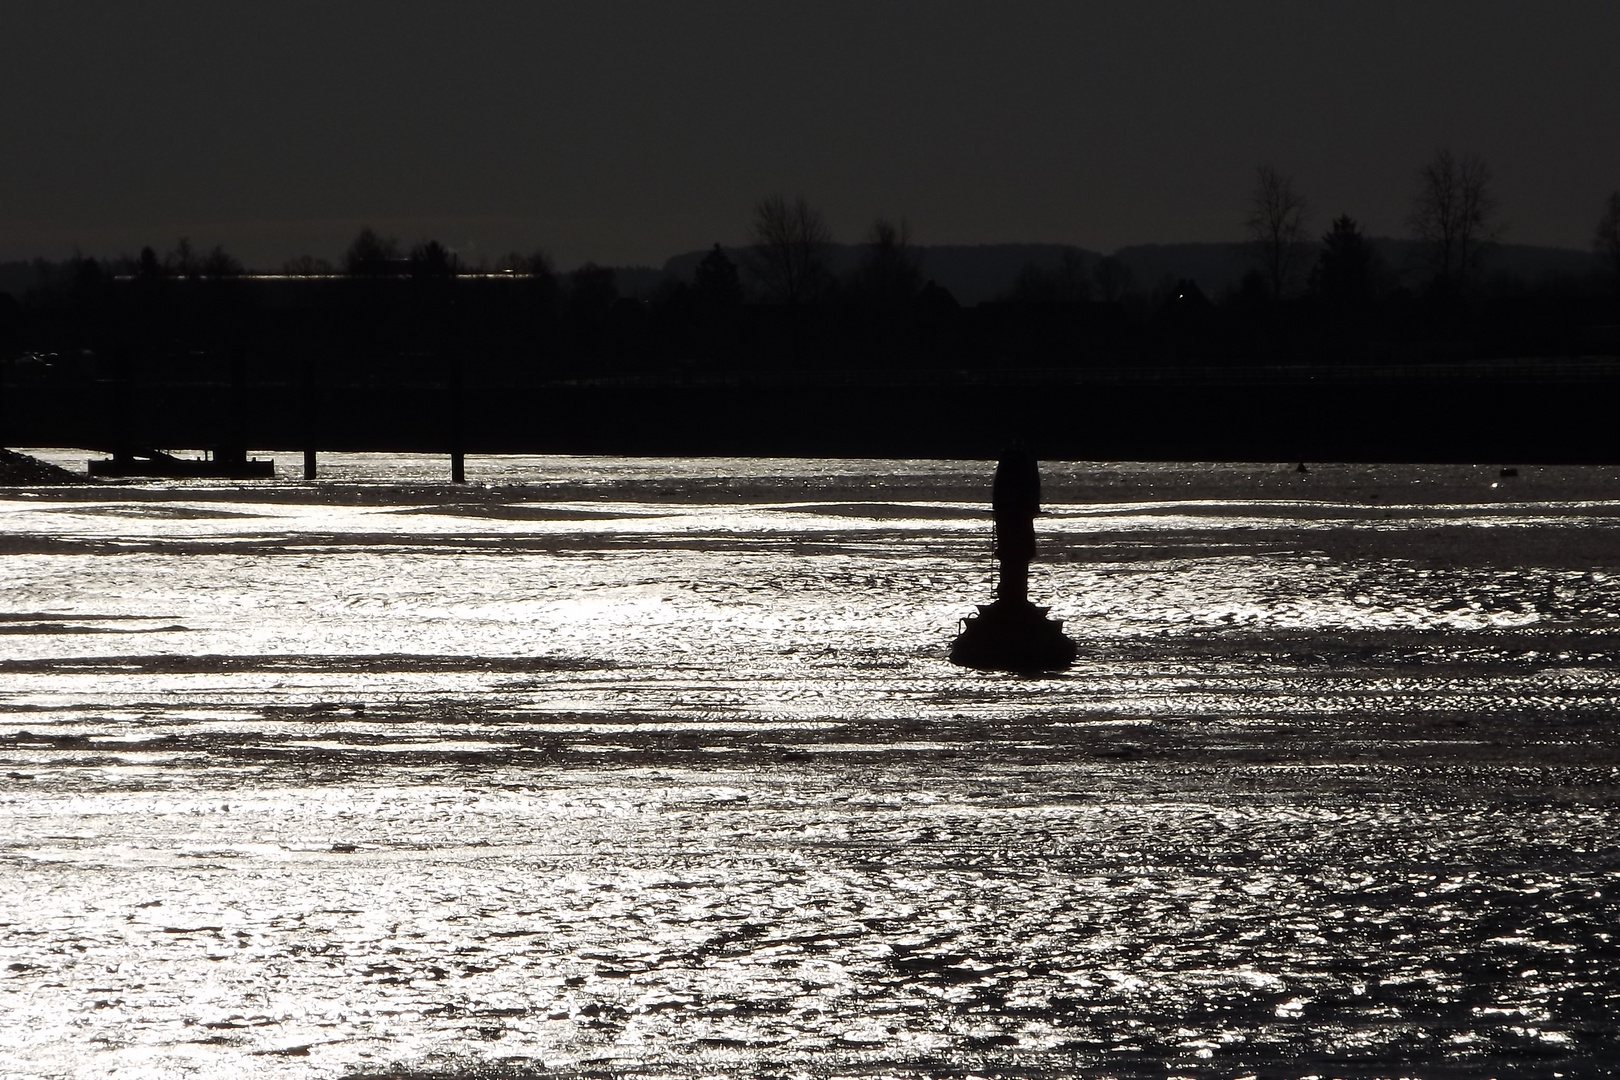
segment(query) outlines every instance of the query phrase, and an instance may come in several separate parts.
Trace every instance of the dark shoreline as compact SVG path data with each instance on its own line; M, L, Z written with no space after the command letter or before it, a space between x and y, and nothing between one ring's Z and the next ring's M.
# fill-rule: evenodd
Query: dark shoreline
M0 392L0 440L12 446L248 446L272 450L368 451L568 454L992 458L1019 441L1047 459L1078 460L1608 464L1620 461L1611 426L1620 406L1620 364L1600 357L1392 370L1291 367L964 372L925 377L873 372L761 373L757 375L627 376L526 382L484 381L471 372L462 386L424 378L371 386L351 381L306 386L282 380L231 385L215 382L92 382L6 386Z

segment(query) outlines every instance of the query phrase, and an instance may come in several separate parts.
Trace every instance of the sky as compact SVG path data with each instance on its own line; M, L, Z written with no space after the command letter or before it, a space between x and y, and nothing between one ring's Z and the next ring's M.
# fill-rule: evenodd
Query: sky
M1489 162L1508 242L1587 247L1606 194L1620 187L1620 4L1613 0L1333 2L906 2L429 2L425 0L88 2L27 0L4 7L0 58L0 259L165 250L179 237L225 247L260 269L304 253L336 259L363 224L408 243L435 237L470 260L544 248L563 269L584 262L655 265L681 251L744 241L753 204L772 193L806 196L842 241L857 241L876 216L905 217L921 243L1060 242L1106 252L1127 244L1239 239L1255 168L1264 162L1290 174L1310 205L1313 232L1348 212L1374 235L1404 235L1418 167L1442 146Z

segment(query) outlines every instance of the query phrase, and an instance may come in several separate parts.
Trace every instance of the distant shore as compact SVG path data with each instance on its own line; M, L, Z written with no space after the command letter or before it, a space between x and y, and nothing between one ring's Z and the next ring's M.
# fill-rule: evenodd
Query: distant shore
M12 446L254 447L279 450L670 455L725 455L987 459L1022 441L1043 458L1068 460L1620 463L1612 419L1620 410L1620 360L1575 358L1409 368L1284 366L1035 370L942 373L842 372L621 376L524 381L497 380L469 370L464 382L427 376L385 384L246 379L239 381L41 381L0 387L0 440Z

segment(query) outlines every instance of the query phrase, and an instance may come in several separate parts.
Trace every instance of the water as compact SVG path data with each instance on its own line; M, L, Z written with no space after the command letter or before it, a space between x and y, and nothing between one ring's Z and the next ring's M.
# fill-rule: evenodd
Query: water
M1049 465L1033 588L1082 646L1074 671L1044 680L966 672L943 659L958 620L991 595L985 463L471 458L468 487L448 486L445 459L330 455L317 485L184 482L0 491L0 1073L15 1077L457 1075L483 1070L655 1076L1607 1076L1620 1058L1615 655L1620 651L1620 471L1596 469L1342 467Z

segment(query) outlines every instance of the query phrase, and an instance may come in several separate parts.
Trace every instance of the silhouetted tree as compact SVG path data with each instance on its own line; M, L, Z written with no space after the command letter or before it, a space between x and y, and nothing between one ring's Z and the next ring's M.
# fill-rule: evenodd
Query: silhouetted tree
M233 278L241 276L244 272L243 264L235 257L227 252L222 246L216 245L201 262L201 274L206 277L217 279Z
M1322 249L1311 272L1309 287L1312 293L1335 307L1366 305L1372 299L1374 278L1374 253L1353 218L1342 215L1333 222L1332 229L1322 237Z
M398 244L394 239L382 237L368 226L362 229L345 253L343 261L345 273L356 276L372 276L386 273L398 258Z
M542 250L537 249L526 257L526 264L529 275L536 278L543 278L555 280L554 264L549 254Z
M110 267L75 250L70 258L52 267L31 296L35 303L44 302L44 306L53 312L54 335L58 347L67 346L100 350L105 344L113 292L113 279Z
M1607 197L1605 208L1596 228L1594 236L1594 247L1609 263L1616 275L1620 280L1620 190L1616 190Z
M1134 275L1129 266L1122 260L1114 256L1108 256L1099 260L1093 268L1093 277L1100 299L1107 302L1120 302L1134 286Z
M749 232L751 247L749 269L760 284L768 300L793 306L810 302L824 295L832 280L826 264L832 237L820 214L800 195L791 202L781 195L773 195L756 204Z
M737 265L726 255L719 243L715 243L696 268L693 280L693 292L696 298L702 302L717 307L729 307L739 305L744 297Z
M1497 205L1492 189L1490 169L1480 157L1470 155L1459 158L1448 149L1442 149L1418 172L1418 187L1409 221L1431 280L1461 291L1482 262L1486 245L1500 235L1501 227L1495 218Z
M1260 165L1256 171L1255 184L1250 197L1250 213L1246 223L1255 257L1259 263L1273 297L1281 299L1291 287L1302 260L1306 231L1306 202L1294 186L1292 178L1268 165Z
M555 281L555 273L552 259L545 251L537 249L530 253L511 252L498 260L495 267L497 272L546 279Z
M68 259L65 268L68 287L75 296L86 296L103 292L112 278L108 270L99 260L76 252Z
M137 258L134 272L136 277L148 280L156 280L166 275L167 270L152 247L144 246Z
M202 271L202 261L193 248L188 238L182 237L177 242L176 247L165 257L165 266L169 273L188 278L196 278Z
M19 349L21 345L23 313L21 304L9 293L0 291L0 359L5 359L14 351Z
M1273 298L1272 287L1266 274L1259 269L1253 268L1244 273L1235 292L1226 297L1226 301L1239 307L1251 310L1265 307Z
M409 272L412 276L422 278L446 278L456 276L460 269L457 257L436 240L430 240L413 246L408 259Z
M921 287L921 276L919 262L910 242L909 224L902 218L898 225L884 218L878 218L869 229L855 274L854 283L859 296L869 302L884 306L903 304L913 298Z
M536 304L536 311L546 315L553 314L556 310L561 290L549 255L538 249L528 254L513 252L501 258L496 265L496 270L501 273L526 278L532 283L532 289L528 290L530 301Z
M336 273L336 269L328 260L311 256L306 254L287 261L283 264L282 273L289 276L306 277L324 276Z
M1061 252L1057 267L1046 268L1034 263L1026 264L1015 280L1010 296L1015 302L1069 304L1085 302L1090 299L1090 284L1083 255L1077 248L1065 247Z
M588 262L568 274L567 304L570 312L580 318L596 318L604 314L619 298L616 277L612 269Z
M1156 291L1159 297L1159 319L1163 325L1180 335L1191 335L1183 340L1196 343L1199 332L1205 328L1212 309L1211 302L1192 278L1165 278Z

